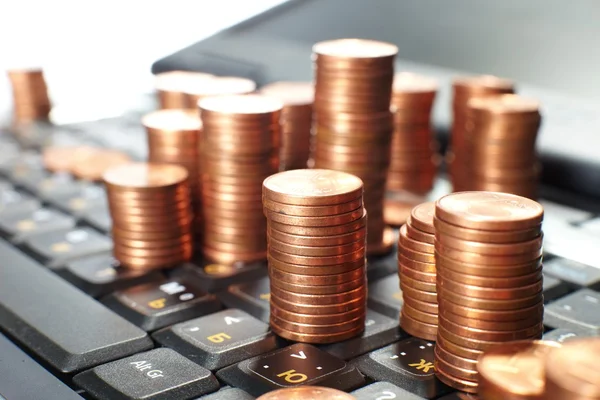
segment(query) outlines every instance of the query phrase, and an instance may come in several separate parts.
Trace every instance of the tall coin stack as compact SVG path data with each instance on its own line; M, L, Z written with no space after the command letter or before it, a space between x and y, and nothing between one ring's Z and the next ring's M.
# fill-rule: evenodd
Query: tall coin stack
M204 228L203 241L203 253L206 258L222 264L233 264L237 262L249 262L265 259L267 250L266 229L266 220L262 211L262 181L279 170L280 117L283 104L276 99L259 95L243 95L241 96L216 96L203 99L199 104L203 128L202 137L202 195Z
M391 161L387 177L387 183L388 195L385 202L385 221L392 225L398 226L405 223L412 207L422 202L424 195L431 191L440 160L436 148L437 144L432 134L431 121L431 112L437 90L437 83L433 79L407 72L401 72L394 75L393 89L391 103L394 110L394 131L391 144Z
M390 110L390 102L394 72L394 60L398 50L394 44L358 39L343 39L317 43L313 48L315 76L315 93L313 133L315 137L313 153L314 167L342 171L356 175L364 182L364 203L369 215L368 224L368 254L383 254L392 250L395 239L393 232L384 224L383 211L387 173L391 158L390 147L393 129L392 114Z
M537 188L541 167L536 155L536 140L541 121L539 102L510 94L492 97L471 99L468 103L468 126L465 132L465 145L468 153L467 164L467 173L470 189L511 193L534 199L537 198Z
M514 93L514 82L493 76L483 75L484 76L461 77L454 80L453 85L453 91L452 106L453 118L451 130L451 136L450 149L447 160L448 164L454 191L458 191L467 190L469 183L466 169L468 153L465 147L465 130L467 126L467 104L470 99L477 97L497 96L497 95Z
M52 107L47 88L43 72L41 69L22 69L20 70L12 70L8 71L8 77L11 84L13 97L13 123L25 123L37 120L47 120Z
M276 174L264 180L263 189L264 212L267 218L269 243L268 256L270 283L270 321L273 332L288 340L310 343L329 343L341 341L358 335L364 330L365 322L367 287L366 274L366 235L367 216L363 204L363 183L359 178L343 172L315 169L300 169Z
M172 267L189 259L192 254L192 246L190 196L187 171L181 166L165 164L133 163L107 169L103 176L106 188L109 207L112 219L113 255L125 267L135 269L155 269Z
M427 340L435 341L437 336L438 314L438 308L436 282L436 271L434 249L435 232L433 222L435 207L435 202L427 202L413 208L406 224L401 227L398 248L398 260L400 283L404 302L401 313L400 324L403 330L412 335Z
M214 75L200 72L186 71L171 71L160 73L155 75L155 87L160 109L183 109L188 107L188 97L185 93L186 88L190 86L195 87L203 82L214 78Z
M180 165L187 170L191 196L191 200L194 222L193 230L196 235L195 242L199 243L198 236L202 234L201 186L199 144L201 128L200 116L197 111L187 110L168 109L151 112L142 118L142 123L146 129L148 148L148 160L152 163L164 163Z
M310 147L312 116L312 106L314 98L314 86L312 82L287 82L283 81L269 84L261 88L260 92L265 95L274 97L283 102L284 106L282 112L282 135L280 153L281 170L286 170L307 168L310 152Z
M435 228L435 253L437 273L438 309L438 330L435 360L436 373L441 381L461 391L475 392L477 388L478 374L476 366L478 357L493 344L517 340L538 339L543 334L542 255L542 231L543 207L535 201L511 194L488 192L459 192L442 197L436 203L434 224Z

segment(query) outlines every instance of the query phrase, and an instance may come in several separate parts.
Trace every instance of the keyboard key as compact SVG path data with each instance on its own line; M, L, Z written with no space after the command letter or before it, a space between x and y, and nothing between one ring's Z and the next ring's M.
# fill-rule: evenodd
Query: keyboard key
M60 203L64 203L64 199L74 195L79 191L84 183L80 181L76 181L72 176L66 173L56 173L48 176L36 185L34 192L37 196L48 202Z
M397 273L396 274L390 275L376 282L369 284L368 307L376 311L393 319L398 320L403 303L402 292L399 285L399 277Z
M0 335L0 386L1 390L0 399L5 400L5 395L7 399L38 399L43 395L43 400L83 400L83 398L77 394L71 389L60 381L1 334Z
M544 270L543 275L543 287L544 303L548 303L557 299L571 292L570 286L556 278L552 276L547 275Z
M598 236L591 234L580 228L572 225L562 219L551 217L545 214L543 223L544 237L544 252L556 256L576 261L585 265L600 268L600 259L597 255Z
M255 398L246 392L237 388L233 388L227 387L223 388L216 392L199 398L198 400L255 400Z
M162 345L173 349L210 370L216 370L254 356L278 349L278 340L269 330L269 326L241 310L229 309L220 312L175 325L155 333L152 337Z
M449 392L450 388L443 384L435 377L434 356L434 343L416 338L410 338L380 349L361 357L354 361L362 373L375 380L387 381L412 393L430 399L435 398Z
M40 208L41 204L39 200L25 193L12 189L2 189L0 192L0 215L11 215L19 213L23 213L32 212Z
M3 213L0 217L0 228L6 237L10 238L14 243L20 243L35 235L67 229L72 229L76 223L75 218L56 210L48 208L41 208L31 212L12 214L14 213Z
M130 399L159 400L180 400L193 399L204 394L212 392L219 388L219 384L215 377L207 370L198 365L172 350L164 348L159 348L109 363L74 376L74 383L81 387L94 398L99 400Z
M481 400L478 396L461 392L456 392L440 398L437 400Z
M553 222L558 221L571 224L583 221L591 217L592 213L579 209L566 206L545 200L541 200L540 202L544 209L544 224L549 221Z
M66 264L65 268L56 271L61 277L76 286L89 295L93 297L101 297L118 290L124 289L144 283L154 282L164 280L163 274L159 271L153 270L147 271L124 268L120 267L117 261L113 258L111 254L107 253L79 259Z
M84 222L104 233L110 233L112 226L112 220L108 208L104 206L99 206L85 211L81 214L81 218L82 218Z
M218 311L221 307L215 295L208 294L198 287L190 280L182 278L177 278L171 280L140 285L113 293L102 302L136 325L147 331L155 330L173 324Z
M265 355L258 356L235 365L229 366L217 372L217 377L229 385L241 388L254 396L259 396L272 390L300 385L310 385L330 387L346 391L354 389L364 384L364 379L357 369L341 360L308 344L298 343Z
M357 390L351 393L357 400L386 400L390 399L407 400L423 400L424 398L416 395L388 382L377 382Z
M342 359L348 360L395 342L408 336L405 332L400 329L398 319L393 319L368 309L366 314L365 331L361 336L336 343L319 346L320 349L325 351Z
M266 263L257 263L238 265L225 265L210 263L203 264L198 265L190 263L186 263L181 267L176 269L172 272L172 276L177 276L184 275L193 276L195 280L202 289L211 293L217 292L235 284L253 281L262 277L266 276L268 271Z
M554 329L548 332L543 335L543 340L553 341L561 343L574 339L583 338L591 336L584 331L580 331L572 329L566 329L560 328L558 329Z
M589 289L582 289L545 306L544 324L552 328L556 328L573 329L589 333L589 336L600 336L600 293L594 291Z
M39 184L50 175L45 171L41 157L38 153L26 152L15 162L9 173L10 179L18 186L25 188L29 191L35 193Z
M568 284L574 289L585 287L596 289L600 288L600 269L582 264L575 261L557 257L550 260L544 263L544 273L559 279Z
M391 254L383 257L379 256L373 257L369 257L367 261L367 277L369 282L374 282L389 275L398 273L398 267L397 254L398 253L394 252Z
M146 333L32 260L14 248L7 242L0 240L0 252L2 259L0 266L1 286L11 290L0 290L0 328L6 332L54 368L65 373L71 373L151 348L152 342Z
M112 241L107 237L89 228L77 228L69 230L63 230L40 234L32 236L24 242L25 249L30 251L33 256L48 267L53 268L63 268L66 263L75 259L92 255L107 252L112 250Z
M229 308L237 308L243 310L264 322L269 324L270 304L270 286L268 277L265 277L252 282L234 285L228 288L228 290L218 294L220 300Z
M12 185L7 180L0 178L0 194L2 191L14 189L13 188Z

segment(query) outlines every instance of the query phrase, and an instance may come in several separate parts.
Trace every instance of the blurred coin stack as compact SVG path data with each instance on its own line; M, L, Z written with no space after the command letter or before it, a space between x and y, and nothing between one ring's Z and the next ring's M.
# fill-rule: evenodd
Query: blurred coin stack
M465 147L465 132L467 125L467 104L470 99L477 97L497 96L497 95L514 93L514 82L493 76L485 75L480 76L464 77L458 78L453 81L453 91L452 106L453 118L451 132L450 150L447 154L447 161L454 191L460 191L467 190L469 183L466 169L468 153Z
M19 70L8 70L8 77L12 87L13 103L13 122L17 124L20 123L25 123L38 120L47 120L52 107L47 88L43 72L41 69L21 69Z
M310 147L312 116L312 105L314 98L314 86L312 82L287 82L283 81L269 84L261 88L260 92L265 95L273 97L283 102L284 106L282 112L282 133L280 153L280 158L281 170L286 170L307 168L308 161L310 154Z
M438 332L435 359L436 372L440 380L457 389L469 392L477 391L477 358L494 344L511 341L540 338L543 332L542 259L542 228L543 206L532 200L511 194L488 192L460 192L445 196L437 201L434 219L438 301Z
M132 163L108 169L103 175L112 222L113 255L124 267L135 269L154 269L171 267L188 260L192 254L192 245L190 196L187 171L181 166L165 164Z
M188 71L170 71L161 73L155 75L155 87L159 103L160 109L183 109L188 108L188 96L184 93L187 87L194 87L214 78L214 75L205 73ZM194 105L193 109L197 109Z
M266 232L266 221L262 209L262 182L269 176L277 172L279 167L280 119L283 104L278 100L260 95L241 95L239 96L216 96L203 99L199 104L202 123L202 204L204 228L203 239L203 253L206 258L222 264L233 264L237 262L249 262L265 259L267 247Z
M391 158L390 147L393 129L393 123L390 103L394 70L394 60L398 50L394 44L358 39L343 39L317 43L313 48L315 79L315 93L313 133L314 137L313 153L314 167L342 171L356 175L364 182L364 200L368 215L368 254L383 254L392 250L395 239L393 232L386 228L383 216L383 207L386 188L387 173Z
M431 112L437 89L437 84L433 79L407 72L401 72L394 75L393 89L391 102L394 113L394 131L391 144L391 161L387 177L387 186L388 192L395 192L385 197L385 222L397 226L404 224L410 212L411 208L423 201L422 196L426 194L433 188L433 184L440 160L437 155L436 142L432 134L431 121Z
M163 163L180 165L187 170L191 196L191 200L194 222L195 243L199 243L199 238L202 234L201 187L199 144L201 128L201 121L198 111L170 109L151 112L141 119L147 133L148 153L148 160L152 163Z
M509 94L499 96L472 99L468 102L467 119L467 128L465 132L465 147L468 153L466 173L469 189L511 193L533 199L537 198L537 189L541 166L536 157L536 140L541 121L538 102L515 95Z
M437 336L438 310L436 283L436 271L434 249L434 230L433 221L435 210L435 202L428 202L416 206L412 211L406 224L401 227L398 248L398 262L401 288L404 302L401 313L400 324L403 330L412 335L427 340L435 341Z
M256 90L256 83L249 79L239 77L223 76L215 76L209 79L196 80L184 88L184 93L186 97L186 108L196 110L198 109L198 104L200 100L207 97L225 95L237 95L250 94Z
M269 243L268 256L270 283L270 321L273 332L288 340L310 343L333 343L359 335L364 330L365 320L367 287L366 274L366 235L367 216L363 204L363 182L351 174L331 170L309 169L300 169L278 173L266 179L263 185L264 212L267 218Z

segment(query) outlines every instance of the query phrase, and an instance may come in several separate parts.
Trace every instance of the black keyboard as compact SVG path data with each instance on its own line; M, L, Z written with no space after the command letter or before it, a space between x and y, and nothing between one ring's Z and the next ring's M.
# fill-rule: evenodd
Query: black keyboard
M102 187L44 171L39 151L46 145L91 144L125 150L137 159L145 159L145 133L139 121L141 113L128 113L121 117L61 126L38 124L14 131L6 129L0 134L0 268L0 400L137 399L252 399L277 388L302 384L328 386L352 393L358 399L458 399L457 394L433 376L433 344L406 334L397 324L402 303L395 254L368 260L369 296L366 329L361 337L330 345L309 345L282 340L268 330L269 292L266 264L258 263L241 267L217 265L196 260L168 271L137 271L118 268L111 256L110 219ZM542 200L546 212L544 222L546 262L544 286L546 339L560 341L600 334L600 259L595 248L600 241L600 217L580 209ZM447 181L440 179L430 197L436 198L449 190Z

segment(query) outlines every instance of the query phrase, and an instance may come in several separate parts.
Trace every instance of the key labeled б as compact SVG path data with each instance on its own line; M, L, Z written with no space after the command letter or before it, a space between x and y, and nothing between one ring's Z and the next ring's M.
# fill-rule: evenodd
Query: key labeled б
M171 280L144 284L113 293L103 300L103 303L139 327L147 331L153 331L173 324L218 311L221 307L216 297L203 291L192 282L183 278L178 278Z
M164 348L161 348L142 353L103 365L77 375L73 379L75 384L82 388L95 399L102 400L188 400L214 391L219 388L219 384L215 377L207 370L198 365L172 350Z
M217 377L228 384L242 389L255 396L259 396L269 391L302 385L323 386L348 391L358 387L364 384L364 379L358 370L353 366L311 345L298 343L282 349L250 359L223 369L217 372Z
M163 346L171 348L195 362L211 370L216 370L254 356L274 350L278 347L278 339L269 330L269 326L241 310L233 309L226 310L175 325L157 332L152 337Z

